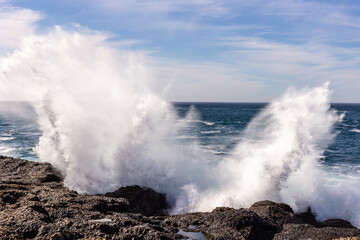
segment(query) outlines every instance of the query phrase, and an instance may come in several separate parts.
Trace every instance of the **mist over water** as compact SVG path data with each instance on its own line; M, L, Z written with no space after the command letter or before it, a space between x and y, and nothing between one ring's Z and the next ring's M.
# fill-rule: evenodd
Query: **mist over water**
M151 90L151 80L145 57L139 53L111 48L103 35L70 32L57 28L47 35L32 36L25 39L21 47L12 55L1 59L0 80L2 88L15 89L32 102L38 117L38 124L42 133L35 151L41 160L51 162L65 174L65 185L81 193L103 193L115 190L119 187L136 184L149 187L166 194L173 205L173 212L200 211L209 211L218 206L247 207L256 201L267 199L289 203L296 211L303 211L310 205L320 219L337 217L347 219L360 227L360 195L356 189L360 182L358 177L338 179L325 171L318 160L336 135L334 124L340 122L343 116L330 109L328 84L316 88L290 89L281 97L269 105L254 118L240 135L240 140L228 156L209 154L196 140L182 141L181 134L192 129L197 122L211 127L214 123L201 121L201 117L194 107L183 117L179 117L173 106L165 101ZM203 134L215 133L208 131Z

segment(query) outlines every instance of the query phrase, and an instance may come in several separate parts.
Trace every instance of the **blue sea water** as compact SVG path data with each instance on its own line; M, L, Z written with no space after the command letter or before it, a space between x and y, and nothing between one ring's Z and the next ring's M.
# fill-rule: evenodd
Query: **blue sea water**
M228 155L237 143L241 140L242 132L253 117L266 107L267 103L176 103L175 106L180 115L183 116L188 112L190 107L194 106L198 112L200 112L202 121L197 123L197 126L187 135L198 138L202 146L217 155ZM343 120L335 125L335 130L337 134L332 144L328 147L323 156L320 157L319 161L326 166L332 168L341 173L356 172L360 172L360 104L344 104L336 103L331 105L331 108L336 110L338 114L344 114Z
M38 127L37 120L37 116L34 110L30 104L25 102L0 102L0 154L3 155L37 161L39 160L35 152L35 148L38 142L41 135L41 132Z
M267 103L173 103L179 117L184 118L192 108L199 115L189 128L180 133L179 137L186 141L195 138L202 148L214 155L223 156L230 154L235 145L241 140L242 132L254 116L266 107ZM29 103L23 102L0 102L0 154L4 155L38 161L35 149L41 135L36 121L37 117L35 112ZM320 163L333 170L342 174L355 173L360 173L360 104L343 104L337 103L331 105L331 108L336 110L340 114L344 114L343 120L335 125L335 131L338 133L333 142L319 159Z

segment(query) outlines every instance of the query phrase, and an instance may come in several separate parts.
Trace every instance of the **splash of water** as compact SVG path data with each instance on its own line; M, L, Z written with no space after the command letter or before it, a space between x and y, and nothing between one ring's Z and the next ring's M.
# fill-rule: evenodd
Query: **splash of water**
M184 121L177 121L177 116L171 105L152 92L145 57L139 53L120 51L109 46L102 35L71 33L58 28L48 35L28 37L13 55L2 60L0 79L4 86L16 83L21 86L22 91L33 103L39 117L38 122L42 132L37 151L41 160L51 162L65 174L65 185L82 193L103 193L127 185L139 184L166 193L174 205L174 212L195 211L207 211L219 206L246 207L256 201L266 199L286 202L299 212L310 205L320 218L337 217L346 218L360 226L359 205L360 194L353 190L358 182L343 181L334 183L328 180L317 161L335 135L333 125L342 118L329 108L330 93L326 84L317 88L297 90L289 89L284 96L270 104L258 116L253 119L244 132L242 140L228 157L214 162L195 142L187 143L176 140L180 130L185 129L199 117L193 107ZM342 192L336 191L341 186Z
M179 124L173 107L151 91L149 75L145 66L146 58L141 53L120 51L107 45L103 36L68 32L57 28L47 36L34 36L27 38L20 49L2 63L1 82L17 82L21 87L22 91L33 103L39 117L38 121L42 132L37 148L37 152L41 160L51 162L65 174L65 185L82 193L103 193L114 190L120 186L139 184L166 192L171 196L175 196L178 189L188 181L195 181L207 172L200 164L201 160L191 148L180 145L173 141L178 128L184 127L184 123Z
M319 170L316 161L331 140L334 135L331 131L333 124L340 118L333 112L329 112L328 96L329 92L327 85L313 89L305 89L298 91L291 89L280 99L272 103L251 121L243 133L242 140L233 151L231 158L223 159L219 165L214 170L219 178L217 187L204 192L207 197L200 194L195 202L196 206L191 207L200 210L208 205L212 208L220 205L247 206L259 199L281 200L283 192L287 185L287 181L295 174L299 172L307 172L307 176L316 181Z
M257 201L267 199L279 202L286 202L296 211L305 211L310 206L320 220L331 218L341 218L350 220L356 227L360 225L359 206L360 194L355 188L360 182L359 177L351 177L344 179L329 177L327 172L323 170L318 160L336 135L333 129L334 124L340 121L343 117L330 109L328 84L311 89L307 88L300 90L290 89L280 98L269 105L251 121L243 133L241 140L228 158L224 159L211 170L217 177L216 185L203 189L198 188L196 184L192 183L182 187L185 196L178 201L178 210L183 211L208 211L218 206L247 207Z

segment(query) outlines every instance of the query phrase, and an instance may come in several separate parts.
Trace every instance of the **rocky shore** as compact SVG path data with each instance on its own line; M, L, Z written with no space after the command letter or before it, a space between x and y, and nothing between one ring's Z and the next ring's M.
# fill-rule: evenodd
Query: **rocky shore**
M236 209L224 207L218 207L211 212L201 213L189 213L177 215L166 215L164 211L169 207L166 202L165 195L157 193L151 189L138 186L123 187L114 192L108 193L103 196L97 196L81 195L64 187L61 174L48 163L40 163L0 156L0 239L50 239L54 240L73 239L162 239L250 239L259 240L275 239L279 240L292 239L360 239L360 230L352 226L349 222L339 219L330 219L323 222L318 222L310 209L306 213L296 214L287 204L268 201L255 202L250 208Z

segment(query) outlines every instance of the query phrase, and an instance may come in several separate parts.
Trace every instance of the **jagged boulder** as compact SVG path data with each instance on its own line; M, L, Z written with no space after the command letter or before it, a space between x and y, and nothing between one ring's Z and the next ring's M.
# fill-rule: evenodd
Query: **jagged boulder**
M300 219L296 217L293 211L290 206L284 203L278 203L267 200L263 201L262 201L254 203L249 209L249 210L254 212L260 216L261 217L267 220L276 226L278 231L282 231L282 226L286 223L303 223Z
M304 223L312 225L318 228L327 227L346 228L355 228L350 222L342 219L328 219L322 222L321 222L316 219L316 215L312 212L311 208L309 207L306 212L299 213L295 215L296 218L301 220Z
M329 227L346 228L355 228L350 222L342 219L328 219L328 220L321 222L322 227Z
M189 226L193 226L200 230L208 239L244 239L268 240L272 239L278 228L273 224L265 219L262 218L254 212L244 209L237 209L220 207L215 209L210 213L191 213L172 216L168 217L165 222L171 225L180 227L186 230Z
M282 231L274 236L274 240L306 240L310 239L317 240L331 240L336 238L347 237L355 237L360 236L360 229L348 228L325 227L321 228L317 228L312 225L308 224L285 224Z
M56 169L49 163L43 163L24 160L10 157L0 156L0 181L4 183L16 183L24 185L34 184L53 183L62 183L63 177L60 172Z
M105 193L105 196L115 198L124 198L128 200L130 204L130 210L134 212L144 214L142 215L149 216L164 215L169 206L166 201L166 197L165 194L158 193L149 188L143 187L137 185L133 186L122 187L114 192Z
M322 227L321 223L320 222L316 220L316 216L312 211L310 207L308 207L306 212L303 212L296 214L296 218L300 219L303 223L312 225L316 227Z

